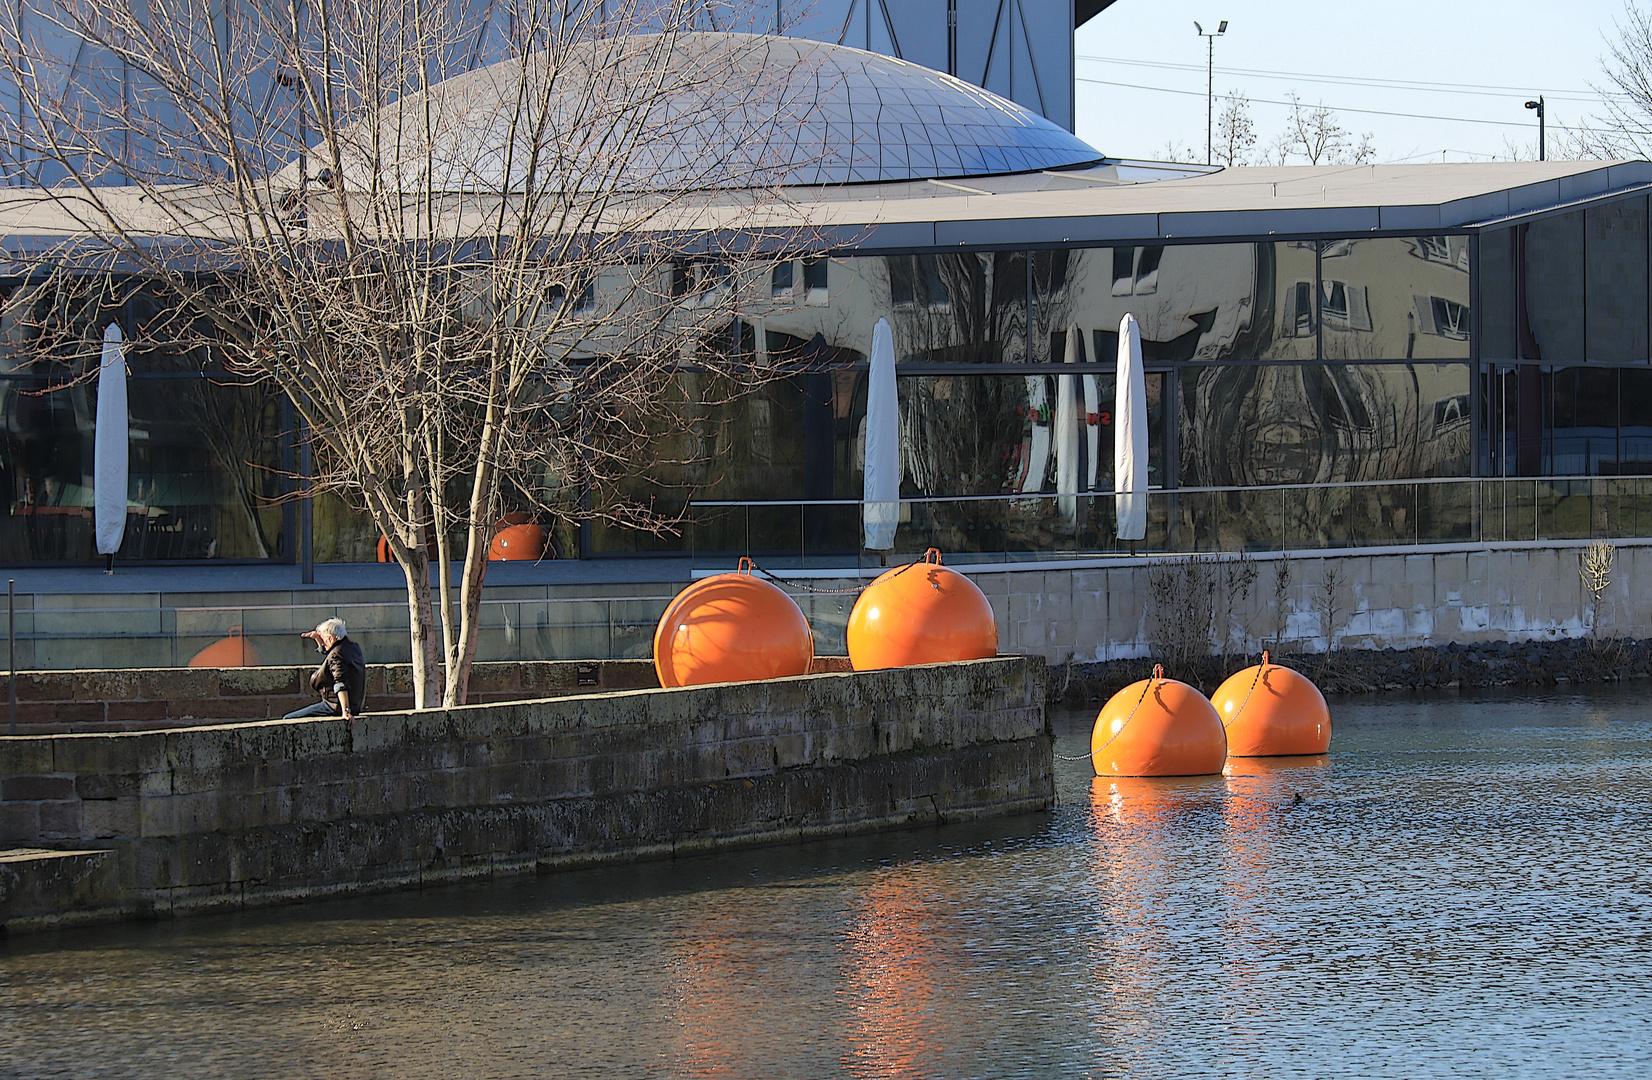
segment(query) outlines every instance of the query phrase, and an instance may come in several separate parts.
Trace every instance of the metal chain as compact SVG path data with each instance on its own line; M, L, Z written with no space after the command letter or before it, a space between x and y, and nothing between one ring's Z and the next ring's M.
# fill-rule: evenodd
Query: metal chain
M764 569L753 562L752 567L757 573L772 581L803 592L818 595L852 595L861 592L863 587L858 587L847 589L822 589L813 587L798 581L783 578ZM891 577L896 577L917 565L939 565L937 564L928 564L924 558L898 568Z
M1261 662L1257 667L1257 671L1252 684L1244 700L1234 714L1233 719L1223 723L1224 729L1239 718L1258 684L1265 669L1270 663L1269 651L1264 649Z
M1054 755L1058 760L1069 761L1077 761L1093 759L1095 755L1106 749L1125 729L1145 699L1155 680L1163 678L1163 664L1156 664L1151 677L1144 681L1144 690L1130 713L1114 732L1111 738L1100 747L1094 748L1088 753L1076 756Z

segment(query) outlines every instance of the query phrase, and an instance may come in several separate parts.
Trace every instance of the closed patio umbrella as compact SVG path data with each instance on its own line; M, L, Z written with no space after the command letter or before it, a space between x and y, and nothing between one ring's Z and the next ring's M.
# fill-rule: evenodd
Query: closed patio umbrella
M127 519L129 463L129 428L125 350L119 325L112 323L105 329L98 382L94 458L94 520L97 551L107 557L106 571L113 573L113 557L122 544Z
M888 550L894 547L899 516L900 444L899 412L892 331L887 321L880 318L873 331L868 388L863 491L863 522L865 547L872 550Z
M1077 493L1080 488L1080 430L1079 397L1075 375L1064 373L1057 376L1058 382L1053 437L1057 462L1057 480L1058 508L1063 521L1070 526L1077 522ZM1064 362L1070 366L1081 362L1081 332L1075 323L1067 330Z
M1148 441L1146 393L1139 328L1133 314L1126 313L1120 322L1114 417L1114 483L1118 539L1136 542L1145 538L1148 483Z

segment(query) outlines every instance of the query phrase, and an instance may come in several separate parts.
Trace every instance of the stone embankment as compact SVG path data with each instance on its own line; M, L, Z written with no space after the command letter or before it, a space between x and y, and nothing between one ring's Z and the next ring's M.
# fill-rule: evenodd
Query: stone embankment
M1361 693L1442 688L1477 688L1507 686L1545 686L1563 683L1597 683L1652 676L1652 640L1615 638L1593 641L1584 639L1446 645L1398 650L1338 650L1330 654L1278 654L1274 661L1307 674L1325 693ZM1149 658L1063 665L1051 670L1051 701L1075 705L1102 702L1124 687L1149 675L1154 661ZM1214 691L1229 674L1258 662L1256 657L1231 657L1226 664L1212 657L1192 672L1166 671L1169 676L1194 684L1207 693Z
M980 661L671 689L645 689L419 711L374 712L349 725L341 719L265 720L169 730L0 737L0 850L0 919L13 930L124 918L165 916L610 861L648 858L1048 808L1055 796L1045 665L1041 658L1002 657Z

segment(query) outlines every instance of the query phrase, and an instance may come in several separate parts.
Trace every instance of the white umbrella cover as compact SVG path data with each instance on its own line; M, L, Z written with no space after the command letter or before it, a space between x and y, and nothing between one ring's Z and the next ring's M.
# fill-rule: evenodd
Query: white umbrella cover
M1120 321L1114 416L1114 483L1118 539L1136 541L1145 539L1148 483L1148 434L1146 394L1139 328L1133 314L1126 313Z
M1077 519L1077 498L1080 476L1080 419L1078 409L1079 402L1075 376L1063 373L1058 376L1057 401L1054 420L1054 438L1057 463L1057 501L1060 514L1065 524L1074 525ZM1064 361L1067 365L1080 363L1081 332L1075 323L1067 331Z
M865 547L872 550L893 549L899 516L900 444L899 412L892 331L886 320L880 318L874 328L870 359L864 461L863 520Z
M97 396L94 460L94 510L96 546L98 553L111 556L119 550L125 532L128 503L129 459L129 428L125 350L119 325L111 323L104 332Z

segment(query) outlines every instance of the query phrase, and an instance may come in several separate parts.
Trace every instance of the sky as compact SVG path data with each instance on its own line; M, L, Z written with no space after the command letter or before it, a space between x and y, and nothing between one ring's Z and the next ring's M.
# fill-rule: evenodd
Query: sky
M1601 112L1602 60L1626 0L1566 0L1559 2L1460 0L1387 0L1383 3L1312 4L1277 0L1119 0L1076 32L1077 135L1108 156L1163 159L1169 144L1203 162L1206 139L1206 41L1195 32L1195 20L1209 33L1225 18L1229 29L1214 42L1214 86L1219 116L1223 97L1236 88L1249 98L1260 150L1283 130L1290 109L1284 103L1292 91L1307 105L1326 104L1354 137L1369 134L1378 162L1507 160L1512 154L1536 158L1537 116L1522 103L1543 94L1553 149L1556 123L1582 125Z

